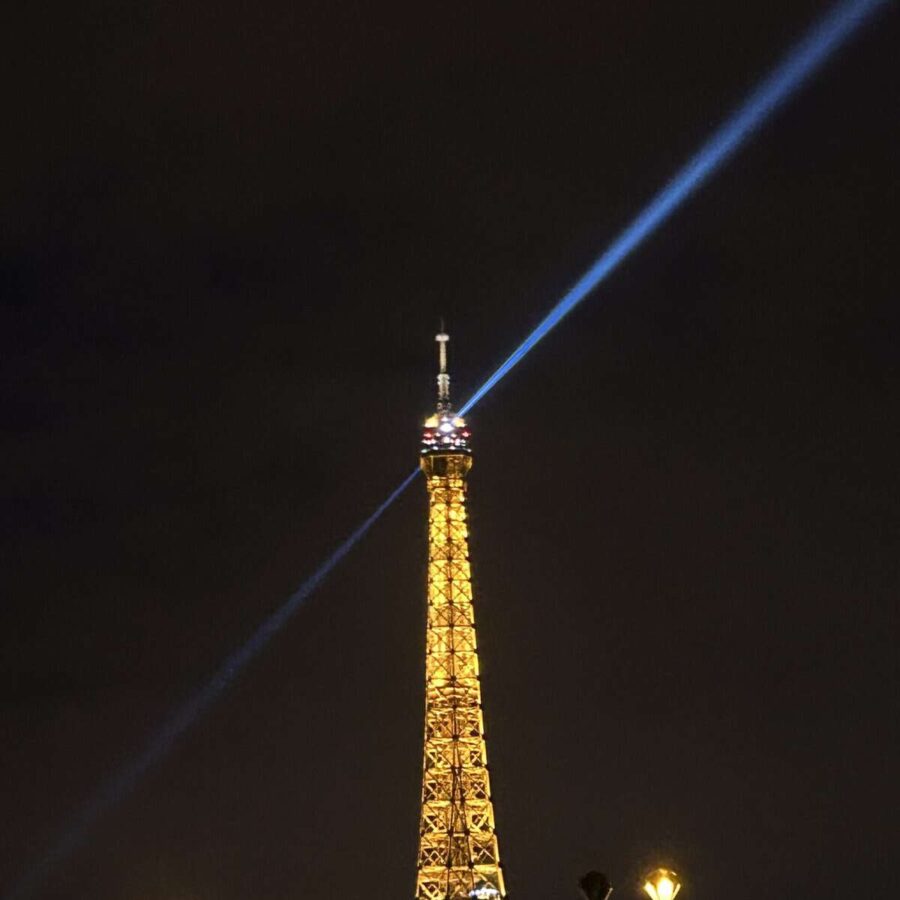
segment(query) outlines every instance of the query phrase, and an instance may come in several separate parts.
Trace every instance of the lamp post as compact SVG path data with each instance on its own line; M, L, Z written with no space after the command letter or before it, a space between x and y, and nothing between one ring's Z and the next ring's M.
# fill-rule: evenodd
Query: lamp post
M658 868L647 875L644 880L643 889L651 900L674 900L682 887L677 875L674 871L662 868Z
M643 880L642 889L651 900L674 900L682 886L677 873L672 870L663 868L657 868L645 876ZM607 900L613 889L606 876L596 871L591 871L580 879L579 885L586 900Z

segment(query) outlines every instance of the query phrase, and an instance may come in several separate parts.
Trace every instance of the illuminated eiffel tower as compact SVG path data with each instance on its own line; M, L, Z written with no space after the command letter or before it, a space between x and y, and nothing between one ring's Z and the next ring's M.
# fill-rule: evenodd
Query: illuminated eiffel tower
M426 702L422 802L416 900L497 900L506 894L500 865L486 756L468 548L465 499L467 475L471 467L470 434L463 419L451 410L446 362L447 334L438 334L440 369L438 377L437 412L425 422L420 463L425 476L430 500L426 656Z

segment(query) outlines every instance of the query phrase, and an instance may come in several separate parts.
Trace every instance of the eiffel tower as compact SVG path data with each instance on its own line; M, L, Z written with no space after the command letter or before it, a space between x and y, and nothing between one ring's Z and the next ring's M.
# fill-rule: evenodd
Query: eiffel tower
M468 426L450 405L447 366L447 334L436 336L439 348L438 400L435 414L425 422L420 460L430 498L427 600L425 733L420 838L417 872L416 900L497 900L506 896L499 858L486 755L469 558L465 500L466 478L472 464Z

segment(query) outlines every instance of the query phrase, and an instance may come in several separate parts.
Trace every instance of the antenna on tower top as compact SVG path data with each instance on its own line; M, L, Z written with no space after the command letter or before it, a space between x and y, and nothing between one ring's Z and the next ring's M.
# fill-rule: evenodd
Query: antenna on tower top
M442 318L441 323L441 331L436 335L435 339L438 343L439 347L439 373L437 378L438 392L438 410L444 412L449 411L450 407L449 400L449 375L447 371L447 344L449 337L444 331L444 324Z
M439 372L437 376L438 397L434 415L427 417L420 450L423 468L430 476L437 471L431 461L433 456L443 458L448 454L454 458L461 456L469 457L471 453L468 443L470 433L466 429L465 420L453 411L450 399L450 377L447 370L447 344L450 338L443 328L444 324L441 320L441 328L435 339L438 345L439 357ZM472 461L468 458L463 465L466 472Z

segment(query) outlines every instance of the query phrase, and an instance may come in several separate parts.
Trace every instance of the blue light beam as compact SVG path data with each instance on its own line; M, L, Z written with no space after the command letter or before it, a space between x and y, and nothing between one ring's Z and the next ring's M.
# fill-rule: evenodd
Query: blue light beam
M104 812L127 796L146 773L169 754L177 740L203 715L208 712L220 696L291 618L298 609L413 481L419 470L415 469L361 525L354 530L292 595L262 623L248 640L227 658L205 684L172 712L161 728L156 732L141 753L127 762L102 784L87 804L68 822L55 843L11 891L6 894L4 900L24 900L45 883L53 869L71 855L84 841L95 822Z
M720 126L700 149L627 226L541 322L460 408L460 415L465 415L507 374L570 312L610 274L633 251L652 234L736 152L758 128L789 99L791 95L881 7L887 5L890 0L848 0L838 4L811 28L764 80Z

